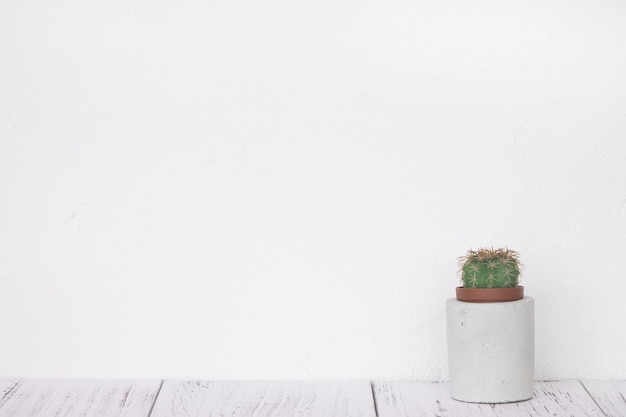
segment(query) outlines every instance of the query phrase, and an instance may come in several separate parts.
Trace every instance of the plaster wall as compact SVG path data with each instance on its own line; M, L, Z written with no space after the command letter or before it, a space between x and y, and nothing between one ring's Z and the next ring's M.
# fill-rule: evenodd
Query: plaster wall
M446 379L445 303L458 283L456 259L469 248L506 245L521 252L525 268L523 284L536 301L537 378L626 378L626 327L624 301L626 261L626 4L618 1L279 1L77 1L5 0L0 3L0 376L39 377L146 377L233 379Z

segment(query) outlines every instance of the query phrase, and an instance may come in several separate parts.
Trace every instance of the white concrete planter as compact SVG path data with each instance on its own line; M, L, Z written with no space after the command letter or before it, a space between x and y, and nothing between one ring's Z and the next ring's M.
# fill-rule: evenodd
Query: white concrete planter
M482 403L501 403L521 401L529 399L533 396L534 374L534 299L529 296L517 301L490 303L471 303L451 299L447 300L447 331L451 397L459 401Z

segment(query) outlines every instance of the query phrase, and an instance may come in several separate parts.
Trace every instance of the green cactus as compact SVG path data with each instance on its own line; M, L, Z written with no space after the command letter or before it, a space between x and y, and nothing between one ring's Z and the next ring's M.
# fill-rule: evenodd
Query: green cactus
M460 271L462 275L463 286L469 288L503 288L514 287L518 285L521 267L518 252L506 249L481 248L475 251L470 249L467 255L459 258Z

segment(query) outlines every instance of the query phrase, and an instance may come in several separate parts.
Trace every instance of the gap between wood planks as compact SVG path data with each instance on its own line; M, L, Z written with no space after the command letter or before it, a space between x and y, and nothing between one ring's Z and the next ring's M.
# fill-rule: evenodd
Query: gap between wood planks
M161 382L157 391L154 399L151 406L149 411L147 417L151 417L152 415L153 410L160 393L163 386L165 380L161 380Z

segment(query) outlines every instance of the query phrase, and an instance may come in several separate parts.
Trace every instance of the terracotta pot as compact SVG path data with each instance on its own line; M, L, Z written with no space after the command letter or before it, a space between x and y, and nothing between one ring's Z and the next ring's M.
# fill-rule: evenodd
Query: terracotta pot
M467 302L487 303L492 302L506 302L519 300L524 297L524 286L518 286L511 288L476 288L456 287L456 296L457 300Z

